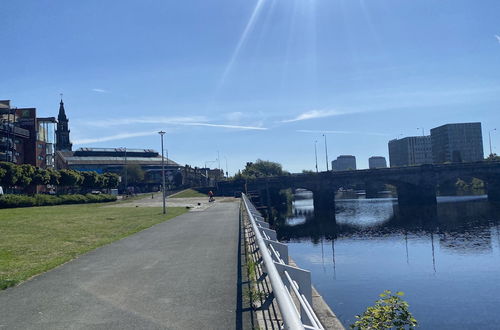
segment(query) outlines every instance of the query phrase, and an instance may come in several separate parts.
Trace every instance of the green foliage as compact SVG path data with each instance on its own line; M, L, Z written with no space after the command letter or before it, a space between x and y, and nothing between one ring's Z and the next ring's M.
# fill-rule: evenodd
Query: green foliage
M51 178L50 172L49 171L45 169L37 168L34 173L33 178L31 183L35 185L45 185L50 184Z
M371 329L375 330L388 329L395 329L399 330L408 329L412 329L419 324L409 311L409 304L401 298L405 294L402 292L397 292L394 296L390 290L387 290L380 294L381 299L377 300L374 306L369 306L363 315L356 315L356 319L358 319L354 324L350 325L350 329L366 330Z
M116 201L116 196L106 194L94 195L89 194L85 195L72 194L56 196L40 194L35 195L34 197L25 195L21 195L5 194L0 197L0 208L13 208L22 207L43 206L65 204L73 204L98 203Z
M47 169L47 173L50 175L49 184L56 186L60 184L61 176L60 171L59 171L52 169Z
M0 185L7 187L26 187L32 185L47 185L71 187L75 187L82 186L86 188L117 188L119 181L119 175L112 173L106 173L101 175L94 172L83 172L67 169L60 170L36 168L28 164L17 165L9 162L0 162Z
M61 176L59 181L61 186L66 186L70 187L72 186L76 186L82 183L83 181L83 176L78 172L73 170L65 169L64 169L59 171L59 172Z
M122 173L122 177L125 178L125 174L126 176L128 185L133 185L142 182L144 179L144 172L140 166L141 165L135 164L126 164L128 165L124 168Z
M83 178L82 186L88 188L97 188L101 186L102 179L101 181L100 178L97 172L93 171L83 171L85 172L81 172L81 174Z
M7 162L0 162L0 168L4 170L5 174L2 178L1 184L4 186L10 187L15 186L18 181L19 177L23 176L22 175L22 170L20 166Z
M249 162L246 164L245 168L241 173L236 175L233 179L247 179L252 178L267 177L280 176L290 174L283 170L281 164L274 162L258 159L255 163Z
M102 175L103 179L103 187L105 188L112 189L118 187L119 183L119 175L118 175L114 173L105 173Z
M495 153L493 153L489 155L486 159L488 161L500 161L500 156L499 156Z

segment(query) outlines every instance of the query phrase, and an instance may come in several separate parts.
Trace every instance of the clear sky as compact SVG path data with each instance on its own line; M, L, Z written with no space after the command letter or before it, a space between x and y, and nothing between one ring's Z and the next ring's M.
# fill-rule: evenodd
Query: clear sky
M340 154L355 154L360 168L366 168L370 155L388 156L387 141L400 136L421 135L419 128L429 129L446 123L482 121L485 153L489 152L488 131L500 125L500 1L496 0L221 0L136 0L106 1L18 0L0 2L0 99L10 99L15 107L37 107L39 116L57 116L59 93L63 93L74 147L119 147L160 149L159 130L166 130L166 147L171 158L180 163L199 166L216 159L219 150L222 169L228 164L230 174L258 158L282 163L285 169L294 172L314 168L314 145L317 140L319 169L325 170L325 148L322 134L326 133L330 161ZM500 135L500 131L492 133L493 150L500 154Z

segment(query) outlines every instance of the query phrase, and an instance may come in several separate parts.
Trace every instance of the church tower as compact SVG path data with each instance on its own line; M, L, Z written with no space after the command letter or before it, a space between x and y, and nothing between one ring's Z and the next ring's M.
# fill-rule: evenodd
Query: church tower
M65 113L64 104L62 98L61 98L58 116L56 134L56 150L65 151L72 151L72 145L70 142L68 124L69 121Z

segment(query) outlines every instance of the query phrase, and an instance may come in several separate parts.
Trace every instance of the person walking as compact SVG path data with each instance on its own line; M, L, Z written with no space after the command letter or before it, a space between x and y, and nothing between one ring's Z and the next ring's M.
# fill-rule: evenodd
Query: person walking
M215 200L213 196L213 192L211 190L208 192L209 202L213 202Z

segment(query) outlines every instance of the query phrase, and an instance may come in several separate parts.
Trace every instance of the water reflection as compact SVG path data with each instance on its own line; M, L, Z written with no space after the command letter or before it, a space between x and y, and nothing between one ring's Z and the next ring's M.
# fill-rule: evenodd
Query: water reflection
M354 315L360 313L377 298L377 294L386 289L405 291L414 312L424 329L467 329L473 327L491 328L491 324L498 324L500 317L496 311L500 303L500 287L497 283L500 273L500 230L498 222L500 218L500 208L487 202L486 197L451 197L439 198L437 206L422 208L400 208L394 198L372 199L355 198L337 199L335 214L315 214L311 194L300 194L294 203L293 215L280 219L276 224L279 240L289 242L291 254L301 266L311 269L315 285L345 324L352 323ZM473 320L468 316L477 313Z

